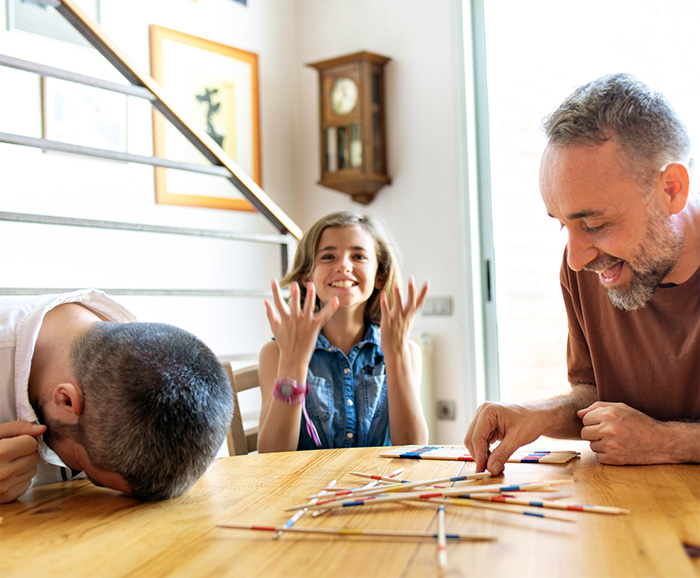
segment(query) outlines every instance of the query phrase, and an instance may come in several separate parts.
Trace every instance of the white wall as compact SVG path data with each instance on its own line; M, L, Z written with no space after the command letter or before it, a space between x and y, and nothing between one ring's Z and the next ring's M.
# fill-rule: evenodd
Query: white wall
M438 422L434 442L461 443L474 408L467 405L475 385L469 377L475 370L465 362L464 336L472 330L462 321L470 317L470 305L465 298L464 283L467 248L459 243L464 219L460 209L460 195L464 194L460 177L458 109L459 77L456 73L459 43L455 34L457 12L454 0L297 0L297 46L300 104L298 127L298 196L303 207L299 225L305 228L322 215L335 210L352 209L382 218L391 230L403 256L405 276L414 275L418 283L430 279L432 296L451 296L454 300L454 314L449 317L417 317L414 329L431 333L435 339L434 378L436 399L454 399L457 403L457 420ZM361 50L368 50L393 58L386 67L387 99L388 163L392 184L380 190L374 201L365 206L352 202L349 196L314 184L319 178L318 73L304 64Z
M248 244L156 235L106 232L0 222L0 245L6 248L0 270L0 287L63 287L267 289L271 277L280 273L280 250L274 245L252 250ZM293 198L294 162L290 154L294 115L288 110L289 95L296 92L293 27L288 26L293 14L293 3L251 2L249 8L228 0L100 0L102 29L141 71L150 72L149 25L154 23L259 54L263 188L283 205ZM91 159L9 145L0 145L0 210L222 230L272 233L277 232L258 214L154 204L153 168L139 165ZM200 335L218 354L255 353L270 336L260 299L119 297L142 320L171 322ZM16 30L7 31L5 2L0 2L0 53L123 83L122 77L92 47L83 47ZM37 76L0 67L0 130L41 137L40 94ZM130 97L128 113L129 153L152 155L150 105Z
M438 422L433 442L461 442L473 410L473 363L465 361L465 335L471 335L469 290L468 247L458 241L469 234L464 230L460 115L458 0L249 0L247 8L229 0L101 0L102 28L140 69L149 70L148 25L154 23L259 54L263 189L304 228L329 211L351 208L382 218L390 228L403 255L405 276L414 275L419 283L430 279L432 295L453 297L455 310L451 317L417 317L415 331L428 331L435 340L434 378L436 399L451 399L457 402L457 420ZM278 265L277 252L266 249L244 253L225 244L184 239L48 228L0 222L0 246L14 248L2 257L0 286L46 286L266 288ZM0 144L0 210L231 230L273 232L260 216L227 211L155 205L152 168L76 157ZM393 58L387 67L388 159L392 181L369 206L355 205L346 195L319 186L317 72L304 64L365 49ZM202 336L219 354L254 351L270 336L260 301L233 304L223 300L121 298L141 319L173 322ZM121 77L91 50L6 29L3 13L0 17L0 53L115 80ZM40 136L38 80L28 74L0 69L0 130ZM130 153L150 154L151 133L148 109L129 102Z

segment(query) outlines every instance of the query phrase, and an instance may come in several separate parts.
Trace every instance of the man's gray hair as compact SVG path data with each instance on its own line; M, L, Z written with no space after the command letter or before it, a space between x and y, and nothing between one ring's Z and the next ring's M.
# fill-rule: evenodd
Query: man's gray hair
M93 465L103 470L121 475L129 485L132 495L142 500L156 500L175 497L189 489L207 468L222 445L231 422L233 407L232 391L227 375L216 357L206 345L192 334L171 325L156 323L116 323L102 322L96 324L73 349L71 364L83 394L84 410L78 422L77 441L83 445Z
M549 144L554 146L587 145L593 146L600 145L614 138L630 162L630 167L637 175L641 182L650 182L661 168L672 162L682 163L690 168L691 143L686 127L663 95L653 90L629 74L618 73L604 76L578 88L544 121L543 125Z

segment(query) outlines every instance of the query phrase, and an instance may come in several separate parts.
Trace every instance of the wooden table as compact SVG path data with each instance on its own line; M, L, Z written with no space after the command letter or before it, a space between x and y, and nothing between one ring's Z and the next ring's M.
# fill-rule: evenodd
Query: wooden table
M474 471L473 463L379 458L382 448L316 451L232 457L217 460L193 489L179 499L144 505L115 492L80 481L35 488L13 503L0 506L0 574L2 578L52 577L285 577L414 577L418 576L529 577L700 576L700 558L690 557L682 543L700 546L700 465L624 467L600 466L585 444L567 441L563 446L582 451L582 457L564 466L508 463L504 480L510 482L573 478L574 484L561 486L557 494L584 503L612 505L630 509L632 514L618 516L545 510L575 518L576 524L469 508L447 507L447 531L493 535L499 539L492 543L448 543L449 568L438 570L435 541L287 534L274 541L272 533L222 529L217 524L232 522L280 525L291 515L283 508L300 502L335 478L340 486L357 485L360 480L348 475L351 470L386 474L403 465L405 479L426 479ZM308 514L296 525L437 531L436 505L392 505L352 508L313 518Z

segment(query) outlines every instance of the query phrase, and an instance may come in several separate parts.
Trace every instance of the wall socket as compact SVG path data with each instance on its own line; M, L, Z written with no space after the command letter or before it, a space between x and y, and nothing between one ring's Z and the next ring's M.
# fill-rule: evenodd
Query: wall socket
M430 297L426 298L421 309L423 316L451 316L453 311L453 301L451 296L439 296L435 297Z
M455 401L451 400L439 400L437 403L437 415L438 419L443 420L456 420L456 405Z

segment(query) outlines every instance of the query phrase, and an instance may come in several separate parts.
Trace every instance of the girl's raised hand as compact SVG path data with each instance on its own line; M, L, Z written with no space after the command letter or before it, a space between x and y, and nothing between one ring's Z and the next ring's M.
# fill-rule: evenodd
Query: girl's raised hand
M276 341L280 349L281 355L289 359L294 359L306 366L310 361L318 335L323 326L339 307L339 302L336 296L318 312L314 312L316 298L314 285L311 281L306 284L306 295L303 309L300 303L300 289L296 281L292 283L289 305L284 301L278 281L273 278L272 287L274 306L268 301L264 302L269 323Z
M381 332L381 346L384 353L398 352L404 348L408 342L416 312L422 305L429 291L429 282L425 283L416 296L415 280L412 276L409 280L405 306L403 303L398 285L394 291L394 301L390 310L385 292L381 296L381 307L382 315L380 328Z

